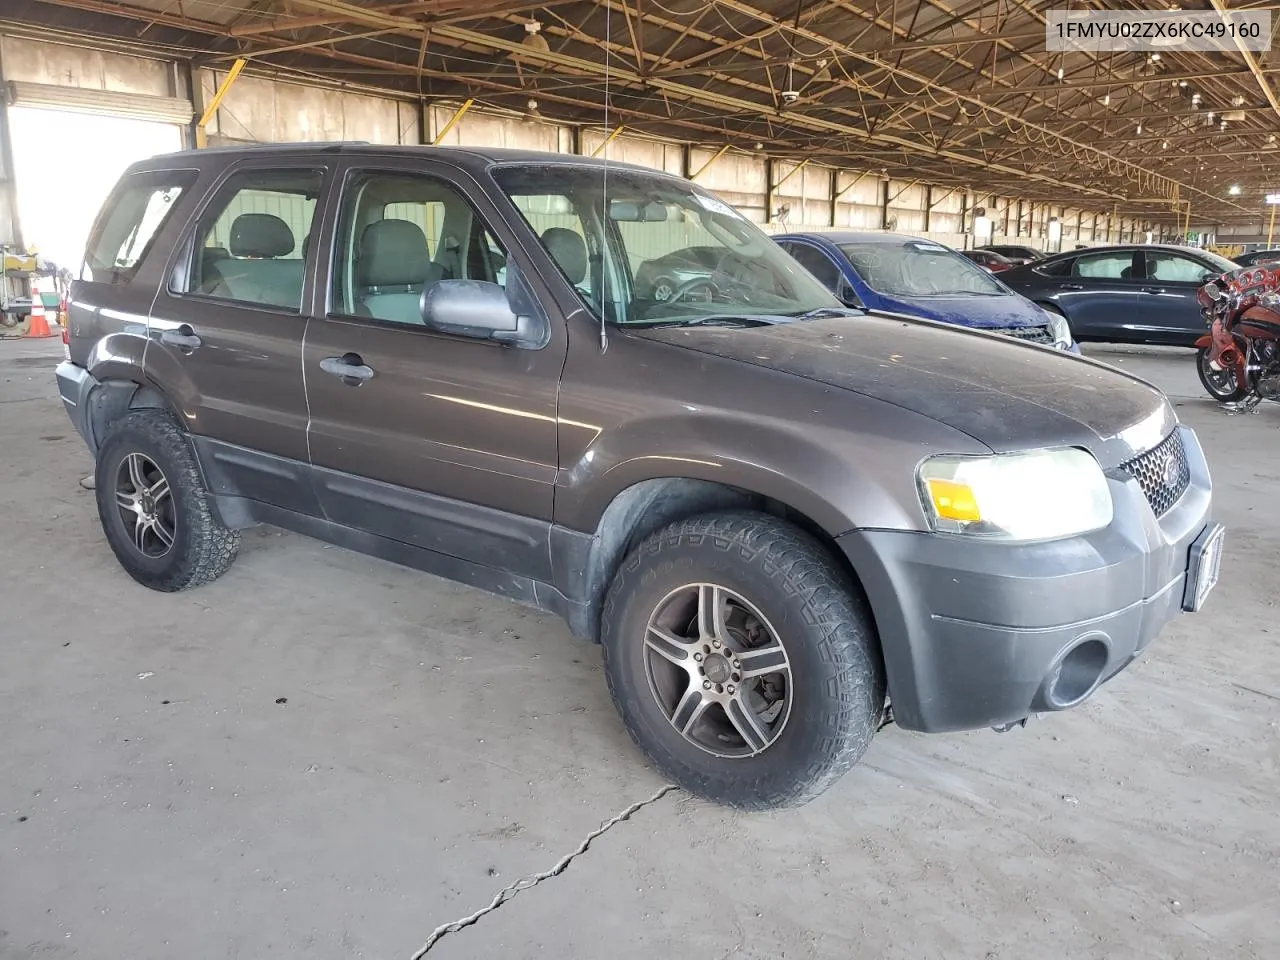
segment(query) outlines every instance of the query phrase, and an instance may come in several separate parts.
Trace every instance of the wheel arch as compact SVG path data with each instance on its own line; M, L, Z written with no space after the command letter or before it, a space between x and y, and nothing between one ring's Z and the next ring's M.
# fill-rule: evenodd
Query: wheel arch
M552 570L557 585L571 601L569 624L575 635L598 643L600 636L600 616L605 593L626 556L637 544L668 525L702 514L744 509L760 511L802 529L824 546L834 563L843 569L860 591L861 579L835 541L840 532L830 529L809 512L761 490L703 478L680 476L665 476L642 479L620 490L605 507L593 532L588 535L557 526L552 528L551 543Z
M143 380L139 371L127 369L105 371L106 377L98 376L99 382L88 397L88 427L91 439L90 446L95 456L111 424L126 415L132 410L143 409L159 409L169 411L182 428L186 429L185 422L176 403L159 388Z

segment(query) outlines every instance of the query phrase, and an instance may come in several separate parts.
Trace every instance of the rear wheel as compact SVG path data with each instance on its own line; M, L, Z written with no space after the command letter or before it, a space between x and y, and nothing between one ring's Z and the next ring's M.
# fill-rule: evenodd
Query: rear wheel
M800 530L761 513L728 513L691 518L653 534L627 557L610 588L603 613L602 639L610 691L631 736L666 775L690 792L747 810L802 804L823 791L862 757L880 721L884 709L885 681L872 620L860 592L820 543Z
M1235 402L1245 398L1249 390L1238 383L1238 377L1234 368L1225 368L1221 370L1214 370L1209 361L1209 348L1199 348L1196 355L1197 370L1201 383L1212 398L1223 403Z
M190 443L171 415L158 409L133 411L110 426L98 453L94 479L97 504L104 533L119 562L132 577L152 589L171 592L208 583L222 574L235 558L240 536L222 525L213 513Z

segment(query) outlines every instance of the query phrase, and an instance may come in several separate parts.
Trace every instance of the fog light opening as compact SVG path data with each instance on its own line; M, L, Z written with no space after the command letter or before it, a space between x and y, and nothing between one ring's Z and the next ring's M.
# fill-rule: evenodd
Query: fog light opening
M1046 680L1046 699L1055 708L1061 709L1073 706L1087 697L1099 683L1106 666L1109 654L1108 648L1102 640L1095 637L1084 641L1067 652L1058 665Z

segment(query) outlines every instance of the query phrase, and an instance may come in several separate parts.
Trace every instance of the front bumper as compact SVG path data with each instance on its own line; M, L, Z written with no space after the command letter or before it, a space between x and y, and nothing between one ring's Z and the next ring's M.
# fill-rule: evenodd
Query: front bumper
M925 533L881 530L855 531L838 540L868 593L880 635L896 723L905 728L924 731L960 730L1017 722L1034 712L1067 709L1085 700L1099 685L1127 666L1183 607L1192 548L1209 528L1211 484L1203 453L1191 429L1180 426L1192 483L1177 504L1157 520L1136 480L1116 470L1108 475L1116 513L1111 526L1092 534L1039 544L1012 545Z

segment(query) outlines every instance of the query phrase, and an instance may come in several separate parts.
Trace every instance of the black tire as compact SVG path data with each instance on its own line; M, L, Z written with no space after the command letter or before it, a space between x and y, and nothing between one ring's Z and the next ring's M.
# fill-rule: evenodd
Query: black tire
M1209 348L1198 348L1196 354L1196 368L1202 385L1210 397L1222 403L1237 402L1249 394L1248 388L1238 385L1236 376L1228 371L1213 371L1209 365Z
M95 494L104 534L121 565L139 583L161 592L173 592L212 582L230 566L238 551L239 534L224 527L212 513L207 493L188 438L170 413L158 410L133 411L110 425L99 450L95 467ZM168 483L170 503L165 511L170 524L171 545L160 555L151 555L135 541L136 527L129 527L119 504L122 475L134 455L142 456ZM158 553L164 544L153 537L150 542Z
M871 614L858 586L814 537L762 512L734 512L698 516L672 525L647 538L625 558L609 589L602 612L602 640L609 690L632 738L664 774L691 793L741 809L758 810L798 805L816 797L852 767L865 752L883 716L886 689L881 656ZM652 619L668 597L695 583L717 584L753 605L774 630L789 662L787 717L773 741L751 756L718 756L683 736L662 706L647 645ZM696 685L691 674L685 694Z

